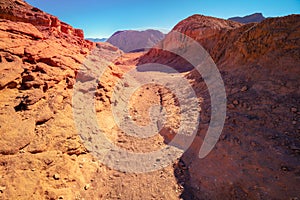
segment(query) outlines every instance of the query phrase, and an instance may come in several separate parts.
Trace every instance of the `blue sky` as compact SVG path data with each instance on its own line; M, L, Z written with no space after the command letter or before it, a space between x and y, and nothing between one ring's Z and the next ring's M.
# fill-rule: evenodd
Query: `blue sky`
M85 33L85 37L96 37L100 38L109 36L118 30L135 29L146 29L151 28L166 31L170 29L180 21L189 16L195 14L202 14L215 17L226 18L237 16L243 16L257 12L261 12L267 17L282 16L290 14L300 14L300 0L211 0L124 0L25 0L30 4L58 17L63 21L70 24L75 27L83 29Z

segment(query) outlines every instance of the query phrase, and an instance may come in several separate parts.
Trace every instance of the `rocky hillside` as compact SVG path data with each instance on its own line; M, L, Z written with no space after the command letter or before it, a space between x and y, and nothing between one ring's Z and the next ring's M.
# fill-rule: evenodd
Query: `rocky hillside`
M171 53L157 49L152 49L146 55L141 57L140 64L154 61L169 65L180 71L189 71L187 78L192 81L195 91L203 98L200 127L198 135L190 149L182 156L181 161L187 170L174 169L180 175L186 175L178 181L184 182L184 191L182 195L183 199L288 199L299 198L300 193L297 187L299 183L300 161L299 152L300 148L299 131L299 87L300 61L299 56L300 36L300 15L294 15L278 18L267 19L260 23L243 25L214 18L196 15L186 19L179 23L173 30L180 32L196 40L208 51L218 67L223 78L227 95L227 117L221 137L214 150L205 159L199 159L198 154L209 123L211 110L210 97L207 91L207 87L199 73L194 70L190 71L192 67L187 61ZM180 41L185 41L185 37L175 38L170 34L157 47L162 48Z
M109 60L109 55L120 55L121 51L108 44L95 45L84 40L82 31L73 28L60 21L55 17L45 13L21 1L5 0L0 2L0 108L0 199L94 199L106 195L108 190L104 188L95 194L91 187L97 173L101 173L97 162L92 156L88 154L80 139L74 126L72 108L72 90L77 72L88 54L93 47L100 50L104 56L108 52L105 59ZM98 184L106 183L111 173L109 172L102 176L103 180Z
M261 22L266 19L263 15L262 13L256 13L242 17L234 17L227 19L229 20L237 22L246 24L249 23L257 23Z
M107 41L108 42L113 45L119 48L125 52L134 52L143 51L152 47L162 40L164 38L164 34L159 31L148 29L150 30L140 31L129 30L123 31L119 31L113 34Z
M228 31L242 26L242 24L235 22L216 18L199 15L193 15L182 21L177 24L172 30L176 32L183 33L188 36L194 39L202 45L206 49L214 48L213 47L215 43L218 39L219 35ZM162 64L166 64L181 72L189 71L194 68L190 64L185 61L180 57L172 54L173 53L163 51L159 49L160 48L169 45L171 46L172 44L185 39L181 38L174 37L170 34L168 34L163 41L160 42L157 46L158 48L154 48L149 51L146 55L140 58L140 64L151 62L157 62Z

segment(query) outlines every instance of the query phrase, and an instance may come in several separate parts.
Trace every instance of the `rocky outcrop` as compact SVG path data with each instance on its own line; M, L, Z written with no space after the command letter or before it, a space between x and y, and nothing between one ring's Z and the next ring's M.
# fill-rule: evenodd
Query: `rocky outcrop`
M29 23L33 25L44 34L44 37L48 37L50 35L57 37L65 37L74 43L76 43L90 47L91 43L84 40L84 34L82 30L73 28L73 27L61 21L56 17L46 13L41 10L26 3L22 0L4 0L0 2L0 18L16 22L22 22Z
M298 54L299 39L297 35L299 35L299 30L298 26L299 15L293 15L279 18L270 18L258 24L249 24L235 30L229 31L228 33L222 34L218 37L218 40L215 44L214 48L208 49L208 50L219 66L236 66L248 64L257 65L261 65L275 69L291 72L298 69L296 66L299 61ZM295 67L291 67L294 65L295 63Z
M205 49L209 49L213 47L215 42L220 34L228 31L242 26L242 24L235 22L230 21L201 15L194 15L182 21L177 24L171 31L182 33L189 37L194 39L200 43ZM172 54L173 53L163 51L162 48L167 45L171 45L180 41L184 41L184 38L174 37L170 34L167 34L164 40L163 40L146 54L140 58L140 64L151 62L157 62L162 64L166 64L180 72L184 72L193 69L193 66L192 66L180 57Z
M185 34L199 41L205 39L210 38L210 39L221 31L233 29L242 26L239 23L221 19L202 15L193 15L183 20L176 25L173 29L174 30Z
M263 15L262 13L256 13L242 17L234 17L227 19L229 20L237 22L246 24L249 23L257 23L261 22L266 19Z
M143 51L148 49L152 47L162 40L164 38L164 34L159 31L148 29L150 30L140 31L129 30L123 31L119 31L113 34L107 41L108 42L124 51L125 52L134 52Z
M37 9L21 1L0 1L0 117L0 199L79 199L86 198L92 200L95 196L86 192L100 167L87 152L78 134L73 121L72 104L72 90L78 72L94 44L83 39L83 33L61 22L56 18ZM102 48L104 52L120 55L121 51L109 44L98 44L96 48ZM105 59L109 60L109 55Z

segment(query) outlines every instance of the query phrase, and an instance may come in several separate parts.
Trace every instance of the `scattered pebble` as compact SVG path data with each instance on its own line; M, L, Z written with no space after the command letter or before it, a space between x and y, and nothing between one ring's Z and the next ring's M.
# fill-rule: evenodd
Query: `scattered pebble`
M19 5L26 6L26 3L22 2L24 1L19 0L15 0L15 3Z
M295 112L297 112L297 108L293 107L291 108L291 112L297 113Z
M281 170L284 171L290 171L290 169L286 166L281 166Z
M236 107L232 104L229 104L228 107L230 109L232 109Z
M296 145L292 145L291 147L290 145L290 149L297 151L300 151L300 147L294 146Z
M3 193L6 188L5 186L0 186L0 193Z
M84 187L85 190L88 190L90 188L90 184L86 184Z
M243 92L248 90L248 88L249 87L245 86L241 88L241 92Z
M59 180L60 179L60 175L58 174L54 174L53 177L55 180Z
M18 152L21 153L25 153L25 151L26 150L22 149Z
M257 145L258 144L254 141L251 141L250 144L252 147L256 147Z
M233 103L234 105L238 105L239 103L239 101L238 100L234 100Z
M116 177L120 177L120 174L118 173L114 173L113 176Z

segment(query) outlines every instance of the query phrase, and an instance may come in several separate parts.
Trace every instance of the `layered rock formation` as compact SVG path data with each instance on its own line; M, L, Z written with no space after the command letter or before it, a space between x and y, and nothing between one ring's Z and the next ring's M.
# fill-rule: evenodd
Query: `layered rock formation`
M262 13L256 13L242 17L234 17L227 19L229 20L237 22L246 24L249 23L257 23L261 22L266 19L263 15Z
M80 139L74 126L72 108L72 88L75 82L75 76L94 44L83 40L83 33L61 22L56 18L37 9L21 1L0 1L0 11L1 15L0 24L0 139L0 199L80 199L84 198L93 199L98 195L86 192L89 188L99 167L96 161L87 152ZM119 55L120 51L108 44L97 46L105 52L115 53ZM106 190L100 192L104 195Z
M299 82L298 77L300 73L299 63L300 45L299 15L294 15L278 18L267 19L258 24L249 24L242 26L238 24L227 25L234 22L196 15L180 22L174 29L198 41L209 53L217 65L223 78L227 96L227 118L221 137L214 150L205 159L199 159L198 154L210 120L211 104L207 88L200 74L194 70L188 73L187 78L193 82L193 86L197 94L204 99L201 109L201 120L199 132L192 146L182 157L179 165L175 170L179 181L184 183L185 190L181 197L185 199L289 199L298 198L300 194L297 188L299 182L299 148L300 144L299 137ZM187 61L171 53L157 49L152 49L146 55L141 57L140 63L157 62L171 66L180 71L188 71L193 68ZM169 34L158 47L160 48L177 43L176 39L185 41L185 37L175 38ZM219 28L221 23L226 24L225 28Z
M143 51L152 47L162 40L164 38L164 34L159 31L148 29L150 30L140 31L129 30L123 31L119 31L113 34L107 41L108 42L124 51L125 52L134 52Z
M85 46L89 48L91 44L84 40L84 34L82 30L73 28L73 27L61 21L56 17L46 13L39 9L28 4L21 0L14 0L16 1L8 0L4 0L0 2L0 8L1 12L0 14L0 18L16 22L22 22L29 23L33 25L40 31L44 34L44 37L48 37L49 35L61 38L63 37L72 43L77 43Z

